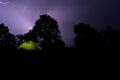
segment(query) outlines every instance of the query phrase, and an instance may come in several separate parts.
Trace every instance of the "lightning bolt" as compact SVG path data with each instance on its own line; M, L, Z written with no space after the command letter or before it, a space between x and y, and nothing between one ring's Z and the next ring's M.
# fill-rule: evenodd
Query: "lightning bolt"
M2 5L8 4L8 2L0 2L0 4L4 4Z

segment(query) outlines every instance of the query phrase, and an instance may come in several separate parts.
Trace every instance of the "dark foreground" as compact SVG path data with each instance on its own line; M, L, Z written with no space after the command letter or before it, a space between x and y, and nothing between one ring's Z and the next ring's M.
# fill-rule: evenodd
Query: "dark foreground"
M110 50L96 50L80 49L82 50L71 48L68 48L64 49L52 49L44 51L29 51L17 50L13 49L5 50L2 49L0 53L1 54L0 58L1 56L1 63L7 65L7 64L10 65L40 65L44 66L59 65L83 65L81 66L85 65L87 66L94 65L98 65L100 66L102 64L106 64L104 65L108 64L117 63L119 58L119 52L112 50L114 51Z
M10 70L10 75L15 69L15 74L21 72L26 75L29 74L29 73L31 74L32 72L32 75L35 74L34 71L40 73L44 74L45 75L51 75L54 73L53 77L54 76L58 74L57 73L70 77L71 77L70 74L75 75L73 74L77 74L78 76L87 75L85 74L91 75L94 77L98 75L99 77L98 78L102 76L100 74L99 76L98 73L106 76L109 72L109 74L113 73L113 71L117 71L119 66L119 52L118 52L115 50L99 50L81 49L67 48L65 49L60 49L40 51L20 51L13 49L7 49L7 50L2 49L0 53L0 65L2 68L3 72ZM27 69L27 74L25 72ZM80 73L83 75L80 75L78 74ZM60 74L58 78L61 77ZM94 75L91 74L94 73ZM85 76L85 77L89 78L86 76Z
M112 50L97 50L79 49L67 48L65 49L60 49L40 51L20 51L13 49L2 49L0 53L0 66L2 71L2 75L4 73L10 75L14 74L13 76L17 75L17 77L19 73L19 78L21 77L20 75L24 75L30 77L34 76L33 75L45 78L51 78L47 76L50 76L54 78L56 77L59 78L63 77L70 78L74 75L79 77L78 78L84 77L82 78L89 78L93 77L93 78L97 77L97 78L108 77L106 78L111 77L106 75L109 75L117 73L114 71L118 71L119 65L119 52ZM74 77L72 78L76 78L78 77ZM41 74L43 75L40 75Z

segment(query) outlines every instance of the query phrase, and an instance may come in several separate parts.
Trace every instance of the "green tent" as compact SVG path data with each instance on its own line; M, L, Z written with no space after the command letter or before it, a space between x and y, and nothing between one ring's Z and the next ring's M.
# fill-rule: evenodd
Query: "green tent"
M18 45L18 49L29 50L42 50L41 46L35 42L31 41L27 41L23 42L19 47Z

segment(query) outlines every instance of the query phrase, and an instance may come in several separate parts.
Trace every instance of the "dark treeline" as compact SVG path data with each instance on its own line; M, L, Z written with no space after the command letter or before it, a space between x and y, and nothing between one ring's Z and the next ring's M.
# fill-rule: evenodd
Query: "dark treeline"
M38 19L32 29L27 32L28 33L23 34L19 34L15 36L15 35L10 33L8 27L7 28L4 24L0 24L0 47L3 48L13 48L17 47L16 48L22 43L26 41L33 41L39 44L41 44L41 45L43 49L54 48L64 48L65 44L61 37L58 24L57 25L57 21L52 18L48 15L42 15L41 14L40 19Z
M99 31L95 29L88 24L81 23L76 25L75 24L74 30L75 36L76 36L74 40L75 42L75 44L77 48L88 49L119 49L120 41L120 31L112 28L113 27L107 26L106 29Z
M75 47L73 48L66 48L65 45L64 40L63 42L62 37L60 34L59 27L57 21L50 16L48 15L41 15L39 19L36 22L32 29L27 32L28 33L23 34L19 34L15 36L15 35L10 33L8 27L3 24L0 24L0 56L0 57L4 58L2 59L3 64L8 64L8 65L13 63L14 64L42 64L47 65L51 64L56 65L69 65L73 64L73 65L77 66L82 64L88 66L88 65L100 63L100 61L105 60L102 62L106 64L106 59L108 60L109 56L111 55L110 52L113 49L118 49L119 51L120 41L120 31L118 30L116 30L111 27L110 26L106 27L106 29L99 31L90 26L90 25L82 23L75 25L74 28L73 32L75 33L74 44L75 42ZM27 51L17 50L18 46L25 41L33 41L39 44L44 49L40 51ZM95 53L90 52L90 50L94 52L95 50ZM2 51L8 52L6 54L3 52ZM88 51L87 55L85 52L87 52ZM110 62L108 61L107 61L108 64ZM116 59L114 58L112 57L112 59ZM4 57L2 56L1 55L4 55ZM15 55L14 53L15 50ZM30 54L25 54L28 53ZM12 51L13 49L13 53ZM17 51L17 55L16 53Z
M57 49L64 48L65 44L61 37L59 27L57 21L50 16L48 15L41 15L39 19L36 22L32 29L27 32L28 33L23 34L19 34L15 36L15 35L10 33L8 27L7 28L4 24L0 24L0 47L3 48L16 48L22 43L26 41L34 41L41 45L44 49L55 48L59 48ZM109 26L106 27L106 29L99 31L95 29L88 24L82 23L75 25L74 28L75 37L74 39L75 47L78 49L108 49L119 48L120 42L120 31L118 30L116 30Z

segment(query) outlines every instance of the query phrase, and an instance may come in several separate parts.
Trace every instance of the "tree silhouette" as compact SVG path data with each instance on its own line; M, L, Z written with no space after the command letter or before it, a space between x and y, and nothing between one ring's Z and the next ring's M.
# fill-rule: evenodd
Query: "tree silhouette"
M56 48L64 48L65 44L61 39L57 39L57 41L56 39L54 44Z
M9 31L8 26L7 28L4 24L0 24L0 47L3 48L11 48L16 46L16 42L15 37L13 34L9 33Z
M61 38L60 33L57 22L55 19L51 18L51 16L47 15L41 15L39 19L36 21L35 25L32 30L30 30L26 35L25 33L25 38L28 40L32 40L36 42L41 43L45 46L47 47L50 46L55 46L56 44L59 45L57 44L64 45L64 43ZM59 40L59 44L58 42Z
M16 46L18 46L25 41L24 36L25 35L19 34L17 35L16 36Z
M113 29L111 26L106 26L108 27L104 30L102 30L102 33L105 39L106 39L108 49L109 48L113 48L111 49L115 48L119 48L120 42L120 31L118 30Z
M87 49L85 48L89 49L87 48L92 49L98 48L96 49L100 48L104 48L105 45L103 36L102 36L100 32L99 32L95 29L89 26L88 24L81 23L76 25L75 24L74 32L76 36L75 37L75 44L77 48L82 48Z
M78 48L82 48L86 47L87 43L86 39L87 40L86 38L85 40L85 34L88 27L88 25L87 27L84 23L80 23L82 24L75 25L74 30L75 36L76 34L75 39L75 46ZM84 43L83 44L83 42L84 42Z

